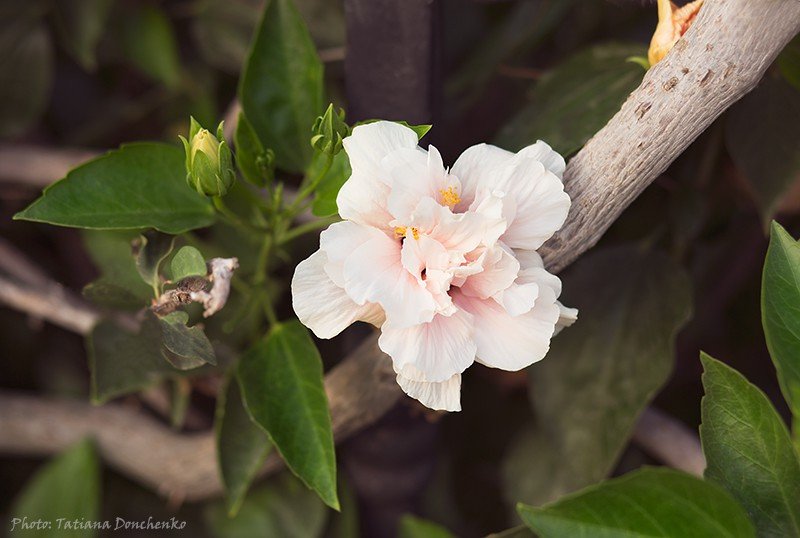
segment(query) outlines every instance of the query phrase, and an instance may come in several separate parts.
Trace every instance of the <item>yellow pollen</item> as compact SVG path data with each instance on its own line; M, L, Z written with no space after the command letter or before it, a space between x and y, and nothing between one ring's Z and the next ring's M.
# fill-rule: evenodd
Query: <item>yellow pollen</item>
M395 235L399 238L403 238L407 237L408 228L404 226L399 226L394 229ZM411 226L410 230L412 235L415 240L419 240L419 232L417 228Z
M460 203L461 199L452 186L451 186L446 189L440 189L440 194L442 199L442 203L446 205L452 209L456 204Z

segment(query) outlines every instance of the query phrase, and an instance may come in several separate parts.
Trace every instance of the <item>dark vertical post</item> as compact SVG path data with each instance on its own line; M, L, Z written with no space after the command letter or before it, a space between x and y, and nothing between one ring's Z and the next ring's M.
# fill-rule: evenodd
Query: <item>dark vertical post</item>
M348 102L348 114L351 120L377 118L407 121L411 123L432 123L437 119L441 88L440 78L441 48L440 7L438 0L345 0L345 12L347 28L347 50L345 62L345 77Z
M348 120L352 122L372 118L407 121L413 124L436 123L442 86L440 78L441 38L439 0L344 0L347 29L347 46L345 69ZM437 428L419 412L416 402L405 399L380 421L351 439L341 447L338 456L360 501L363 535L378 538L395 536L399 517L414 510L434 471ZM435 141L435 129L429 136Z

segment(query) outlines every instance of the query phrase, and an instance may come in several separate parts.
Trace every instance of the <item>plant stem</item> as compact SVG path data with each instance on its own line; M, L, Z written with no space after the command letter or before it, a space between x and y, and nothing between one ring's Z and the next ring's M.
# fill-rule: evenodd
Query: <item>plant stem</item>
M282 236L278 243L280 245L287 243L300 236L310 232L316 231L320 229L325 228L331 224L339 220L338 216L332 216L330 217L322 218L298 226L291 229Z
M312 194L322 180L330 170L333 162L333 155L328 154L325 166L323 168L320 174L319 174L303 188L300 191L292 203L287 209L287 212L291 218L297 213L302 202Z
M214 206L221 215L232 225L250 231L263 232L264 228L257 226L242 219L225 205L221 197L217 196L212 197Z

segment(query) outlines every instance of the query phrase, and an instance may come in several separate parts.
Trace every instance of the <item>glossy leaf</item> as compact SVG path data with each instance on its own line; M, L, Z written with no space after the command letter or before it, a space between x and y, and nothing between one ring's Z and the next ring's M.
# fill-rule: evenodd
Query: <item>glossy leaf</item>
M95 50L107 26L108 15L113 4L112 0L61 0L54 3L56 25L58 30L61 41L66 49L84 69L92 70L96 68L96 57Z
M200 251L191 246L184 246L179 249L173 257L170 263L171 281L178 282L183 279L192 276L206 276L207 272L206 263Z
M138 5L134 12L126 15L124 19L123 38L127 56L138 69L153 79L171 88L176 88L180 82L180 67L177 42L174 30L170 21L162 10L150 4Z
M667 256L656 252L646 252L637 247L616 247L591 253L580 260L565 276L563 303L579 309L579 321L553 339L547 358L528 368L537 427L526 429L512 448L504 467L509 499L539 505L607 477L627 443L638 416L667 379L672 369L674 336L689 315L691 300L690 283L684 271Z
M766 256L763 273L761 303L763 327L768 348L777 372L779 382L784 396L793 414L795 423L800 425L800 244L796 241L777 223L773 222L771 230L769 248Z
M214 220L214 212L209 200L198 194L186 185L183 152L175 146L155 143L136 143L127 145L75 168L63 179L45 189L43 195L24 210L13 217L18 220L28 220L64 226L97 229L135 229L154 228L166 233L177 234L193 229L209 226Z
M629 537L670 537L693 538L718 537L742 538L755 537L755 532L742 507L720 487L687 474L664 468L646 468L586 489L543 508L518 505L518 511L524 522L541 538L573 536L590 536L594 538Z
M777 59L777 64L783 76L795 89L800 90L800 36L793 39L784 49Z
M759 536L800 536L800 464L785 424L763 392L730 367L702 353L701 358L704 367L703 382L705 393L702 403L702 422L700 429L703 450L707 460L706 478L723 486L743 505L757 529Z
M299 173L305 170L311 160L310 131L316 118L323 110L323 68L306 27L292 0L270 0L265 10L246 63L239 90L239 96L244 111L264 146L274 150L278 167L291 172Z
M91 385L92 400L96 403L103 403L114 397L145 388L179 372L163 359L162 353L161 328L153 315L147 315L138 333L118 326L115 322L104 320L95 326L87 339Z
M339 506L336 491L336 470L330 414L323 384L323 373L321 357L306 328L296 321L275 325L266 339L249 350L241 359L238 375L247 409L256 422L264 428L290 468L306 485L315 490L326 504L338 510Z
M184 311L175 311L159 319L163 341L163 348L162 353L167 361L180 370L186 370L196 368L205 364L217 365L217 362L212 345L201 328L196 325L191 327L187 326L189 315Z
M23 132L39 119L47 105L51 91L53 75L53 49L49 33L45 24L41 17L43 13L42 4L33 0L29 2L6 3L0 28L0 49L3 53L0 57L0 137L14 136Z
M774 216L783 197L800 178L800 90L792 87L783 79L775 77L766 77L757 88L732 107L726 117L725 128L725 140L730 156L743 174L752 190L762 217L766 223Z
M235 516L241 507L248 489L271 449L271 445L266 434L251 418L244 406L238 381L231 377L218 395L215 423L218 462L223 483L227 494L229 515Z
M399 526L398 538L452 538L454 535L450 533L447 529L433 522L407 514L400 519Z
M161 265L173 250L174 240L174 236L172 236L153 231L145 231L134 244L134 248L136 252L136 267L143 281L152 287L157 293L160 288L161 283L160 270Z
M21 537L57 536L75 538L96 536L98 531L91 529L58 529L59 519L63 522L84 521L97 521L100 513L100 464L91 441L87 439L79 442L40 468L18 496L9 512L10 517L5 522L10 536ZM32 529L22 529L20 520L24 517L30 522L38 520L50 522L52 528L47 531Z
M499 133L496 142L500 146L514 151L542 139L565 156L577 151L615 115L629 95L640 83L644 74L640 66L626 61L628 57L645 55L645 49L640 45L620 44L601 44L577 54L558 66L539 81L532 92L531 102L506 124Z
M252 125L244 114L240 112L234 138L236 153L236 161L240 170L247 181L259 187L267 185L272 172L266 168L266 152Z

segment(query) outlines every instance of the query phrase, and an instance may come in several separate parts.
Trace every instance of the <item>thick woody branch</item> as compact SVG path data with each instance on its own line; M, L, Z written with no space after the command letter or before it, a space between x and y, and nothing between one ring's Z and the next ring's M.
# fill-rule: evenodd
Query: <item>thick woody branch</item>
M594 245L628 205L657 177L723 112L755 87L768 67L783 48L800 30L800 3L796 0L707 0L690 29L666 57L647 72L640 87L632 93L618 113L568 164L564 177L565 187L573 202L569 217L564 227L540 251L548 268L557 273Z

